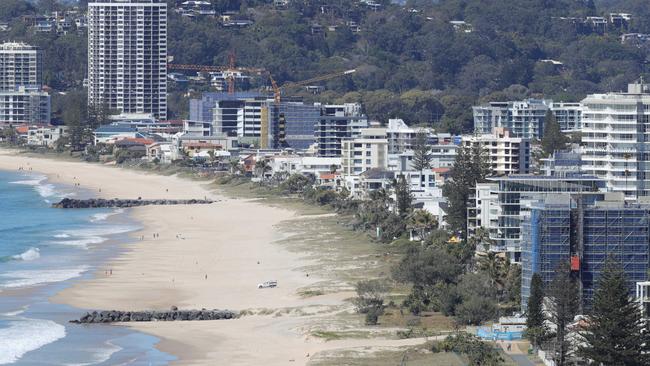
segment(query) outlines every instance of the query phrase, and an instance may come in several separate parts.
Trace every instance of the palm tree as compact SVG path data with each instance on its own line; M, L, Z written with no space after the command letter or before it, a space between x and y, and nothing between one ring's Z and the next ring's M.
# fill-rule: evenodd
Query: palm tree
M240 163L238 159L232 159L229 161L230 173L233 174L240 173L241 171L241 167Z
M438 221L436 217L429 212L425 210L421 209L417 209L412 212L408 217L407 227L411 230L416 232L419 240L423 241L430 232L438 227Z
M499 289L503 289L504 288L509 269L509 263L507 259L500 256L496 252L490 251L482 256L479 260L479 268L487 273L490 279L491 283Z
M262 160L257 160L255 164L255 170L260 178L264 181L265 173L271 170L272 169L271 167L265 159L260 159Z

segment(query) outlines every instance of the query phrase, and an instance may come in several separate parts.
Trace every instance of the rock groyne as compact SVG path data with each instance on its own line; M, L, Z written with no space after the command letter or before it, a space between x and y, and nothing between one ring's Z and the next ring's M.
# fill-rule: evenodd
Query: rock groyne
M156 199L152 200L134 199L77 199L65 198L57 203L52 204L52 207L57 208L125 208L152 205L183 205L206 204L214 203L216 201L204 199L189 199L185 200L169 199Z
M107 323L122 322L138 322L161 321L190 321L209 320L232 319L238 316L236 312L228 310L179 310L173 307L170 311L118 311L114 310L106 311L98 311L88 312L77 320L71 320L70 323L85 324Z

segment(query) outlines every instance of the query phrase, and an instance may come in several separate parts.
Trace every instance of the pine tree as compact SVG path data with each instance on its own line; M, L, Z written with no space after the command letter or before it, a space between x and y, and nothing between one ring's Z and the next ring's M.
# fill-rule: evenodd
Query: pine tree
M539 347L542 340L547 332L547 330L544 324L543 302L544 296L543 282L539 274L535 273L532 277L530 287L530 295L527 304L527 319L526 324L527 328L526 335L534 347Z
M404 175L400 175L395 183L395 192L397 204L398 214L403 218L407 216L410 212L412 207L412 203L413 197L411 193L409 185L406 181Z
M543 136L541 142L542 148L545 156L550 156L554 151L565 149L569 140L567 136L561 132L560 126L551 110L549 109L546 114L544 121L544 127Z
M579 355L591 361L597 365L615 365L619 366L646 365L650 364L650 359L648 355L650 345L645 342L643 335L645 326L637 305L630 299L625 274L619 264L609 257L597 283L594 296L592 313L589 317L587 328L581 334L586 344L578 349Z
M431 163L432 159L430 146L428 144L427 137L427 133L423 131L416 133L416 138L413 147L413 156L412 163L414 170L420 172L420 185L422 185L423 178L421 173L426 169L431 168Z
M557 269L555 277L549 287L548 298L549 296L549 316L548 320L556 326L554 341L554 351L553 360L557 366L564 366L568 364L567 358L570 352L571 345L569 340L567 339L568 327L572 322L579 308L580 303L579 292L579 288L576 282L572 277L568 264L563 264Z
M454 164L450 171L450 178L443 187L443 194L446 198L448 203L447 215L446 220L452 230L465 234L467 229L467 205L469 197L473 192L477 183L484 182L490 172L490 168L486 158L485 151L480 145L476 144L471 147L462 146L458 150Z

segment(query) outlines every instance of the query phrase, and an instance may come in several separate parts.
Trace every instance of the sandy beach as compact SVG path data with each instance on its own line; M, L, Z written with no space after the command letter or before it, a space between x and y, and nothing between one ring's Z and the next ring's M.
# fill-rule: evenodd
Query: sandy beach
M251 314L235 320L221 321L158 323L128 323L132 327L161 338L158 348L179 358L178 365L211 365L218 364L241 365L261 364L272 365L304 365L318 352L331 349L370 346L395 346L422 343L416 339L401 341L374 339L325 341L305 334L307 323L317 321L323 307L340 305L349 293L301 298L297 290L320 280L303 272L312 260L273 243L284 236L276 226L286 220L301 220L295 212L263 204L253 200L227 198L208 188L205 183L169 176L162 176L95 164L29 157L0 149L0 170L16 170L20 167L47 175L52 182L79 186L105 198L184 199L209 197L217 202L209 205L175 206L150 206L130 209L128 213L142 225L143 229L133 234L134 242L127 245L126 252L97 272L94 279L80 282L54 297L52 301L90 309L113 309L126 310L169 309L172 305L184 309L216 308L240 311L252 309ZM257 284L267 280L277 280L280 286L274 289L258 289ZM276 309L301 309L298 315L277 316ZM105 270L112 270L112 275L106 276Z

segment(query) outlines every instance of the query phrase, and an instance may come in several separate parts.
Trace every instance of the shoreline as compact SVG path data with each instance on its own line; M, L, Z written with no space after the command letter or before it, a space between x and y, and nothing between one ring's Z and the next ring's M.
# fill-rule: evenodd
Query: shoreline
M185 199L206 197L219 202L208 205L134 207L125 212L142 226L142 230L131 233L132 243L118 246L124 249L106 265L114 270L112 276L104 277L99 267L92 279L79 281L50 299L54 303L69 304L78 308L104 310L168 310L172 305L182 309L225 309L245 312L240 319L191 322L115 323L148 334L160 339L155 348L178 358L171 364L194 365L230 364L303 365L318 358L317 354L356 349L364 351L424 344L425 338L395 340L388 329L367 329L347 299L354 296L353 285L356 281L373 275L379 255L370 243L359 241L363 234L352 233L324 222L336 218L331 212L312 216L291 205L279 205L252 198L237 198L207 186L207 182L154 174L98 164L21 155L20 152L0 149L0 169L15 170L21 165L48 176L55 183L80 184L80 188L92 191L100 198ZM336 330L360 331L364 336L325 339L316 334ZM257 283L277 279L279 287L271 289L257 289Z
M300 299L295 290L310 283L296 269L301 267L300 257L271 243L284 237L274 226L285 220L296 217L294 212L265 206L254 200L242 200L223 197L203 187L203 183L184 179L143 173L93 164L24 156L11 151L0 150L0 169L15 171L22 165L24 170L46 175L51 182L73 185L79 184L79 188L89 190L100 198L187 199L208 197L220 202L203 207L191 206L139 207L129 209L128 214L142 225L142 230L130 234L134 242L122 247L117 257L105 265L113 270L113 276L105 279L102 268L97 269L90 280L82 280L50 299L54 303L68 304L83 309L156 310L177 306L181 308L217 308L239 310L254 308L274 308L299 305ZM156 329L146 329L148 324L129 324L128 327L153 335L161 340L157 348L178 357L178 364L193 364L194 360L204 359L206 349L188 348L193 339L185 341L172 329L162 334ZM276 289L258 290L257 283L277 278L281 285ZM240 255L227 246L238 244L244 255ZM251 274L236 272L237 268L250 267ZM208 243L218 237L223 246ZM155 232L161 237L155 240L150 237ZM219 288L223 296L219 296L213 288ZM208 326L219 327L219 322ZM203 260L209 257L215 258L211 261ZM193 321L189 328L197 327ZM144 234L145 240L137 240Z

